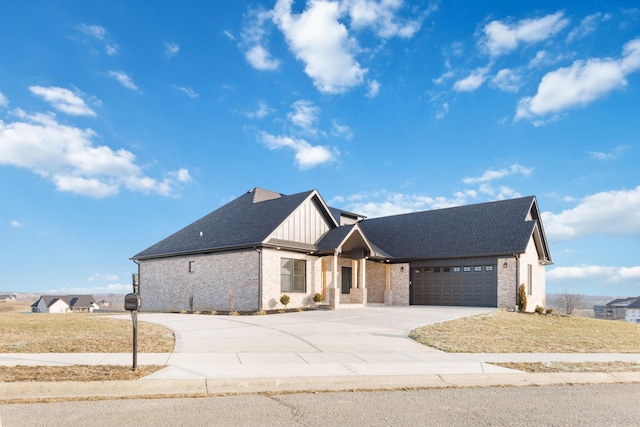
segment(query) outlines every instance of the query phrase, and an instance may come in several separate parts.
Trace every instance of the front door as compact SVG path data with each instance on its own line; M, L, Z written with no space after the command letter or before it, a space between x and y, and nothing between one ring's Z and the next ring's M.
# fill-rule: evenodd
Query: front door
M341 274L341 293L344 294L350 294L350 290L352 285L352 268L350 267L342 267Z

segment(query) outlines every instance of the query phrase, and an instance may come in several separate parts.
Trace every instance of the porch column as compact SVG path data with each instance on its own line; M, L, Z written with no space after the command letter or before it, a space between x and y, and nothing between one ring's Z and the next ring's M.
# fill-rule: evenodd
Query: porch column
M391 289L391 267L389 263L388 262L385 266L385 283L384 300L384 304L387 305L392 305L393 303L393 292Z
M334 253L332 257L332 280L331 285L327 289L327 301L331 309L334 309L338 307L340 303L340 286L338 282L338 254Z

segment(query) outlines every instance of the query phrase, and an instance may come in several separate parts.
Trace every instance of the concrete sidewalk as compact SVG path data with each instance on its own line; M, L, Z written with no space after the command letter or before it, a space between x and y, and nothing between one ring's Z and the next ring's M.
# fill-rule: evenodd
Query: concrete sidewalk
M488 309L461 307L371 307L330 311L315 311L262 316L219 316L176 314L140 314L140 320L161 324L173 330L176 338L175 350L171 353L138 353L138 365L160 365L166 368L137 381L123 381L48 383L40 382L18 383L0 383L0 400L55 397L122 396L196 394L305 390L364 389L417 387L477 386L640 381L640 373L610 374L528 374L492 365L491 362L551 362L620 361L640 363L640 354L478 354L446 353L419 344L408 338L409 331L420 326L492 311ZM0 354L0 366L132 365L132 353L36 354Z

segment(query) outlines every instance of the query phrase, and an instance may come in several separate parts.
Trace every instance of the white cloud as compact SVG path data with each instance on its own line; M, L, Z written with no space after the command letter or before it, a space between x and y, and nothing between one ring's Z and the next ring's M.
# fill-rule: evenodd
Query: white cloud
M7 97L1 92L0 93L0 107L4 107L4 108L8 107L9 103L9 101Z
M295 163L302 169L307 169L312 168L321 164L328 163L335 161L338 153L333 149L329 147L317 145L315 146L302 139L286 136L275 136L265 132L260 132L260 139L269 149L274 150L285 148L292 149L295 153Z
M251 48L246 52L245 56L247 60L255 69L263 71L270 71L278 69L280 65L280 63L277 59L273 59L267 50L262 46L256 45Z
M630 190L621 190L597 193L584 198L574 208L565 210L559 213L546 212L542 214L546 231L550 241L560 241L595 235L632 236L640 236L640 185Z
M565 279L588 279L601 280L614 283L627 280L632 280L637 281L640 277L640 266L627 267L611 266L587 265L580 266L556 267L546 272L546 278L554 280Z
M420 28L421 24L419 20L412 19L401 21L396 14L403 6L402 0L385 0L381 1L367 0L346 0L341 3L342 7L346 9L351 20L351 24L354 29L373 28L379 37L384 38L390 38L396 36L404 38L411 38Z
M524 176L529 176L532 172L534 168L528 168L519 164L514 164L506 168L495 170L488 170L484 172L481 176L477 177L468 177L463 179L462 182L466 184L479 184L486 183L509 176L509 175L520 174Z
M173 58L180 50L180 45L174 42L164 42L163 45L164 45L165 53L166 58L169 59Z
M614 160L620 157L622 154L624 152L630 148L629 146L616 146L612 151L608 152L589 152L590 157L597 160Z
M521 78L519 73L511 69L501 69L492 80L491 82L493 85L501 90L508 92L516 92L519 90L521 83Z
M250 10L248 17L248 22L245 26L241 34L242 38L241 48L245 51L245 58L253 68L262 71L273 71L278 69L280 65L280 61L273 58L265 45L266 32L265 28L266 22L272 20L272 13L267 11L259 10Z
M110 56L113 56L117 54L118 52L119 46L116 44L107 44L105 45L105 49L106 53Z
M250 118L254 118L261 119L265 117L269 114L273 112L274 110L268 106L268 104L264 101L260 101L259 100L257 109L254 111L245 113L246 116Z
M333 120L331 134L337 137L341 137L348 140L351 140L354 136L353 132L349 126L345 125L341 125L335 120Z
M561 68L548 73L542 78L535 96L522 98L518 104L515 120L523 119L532 119L562 112L567 109L588 104L616 89L627 86L626 76L631 73L640 69L640 39L634 39L623 46L623 53L621 59L590 59L586 61L580 60L576 61L569 67Z
M104 43L105 51L110 57L118 53L118 45L114 43L110 43L108 40L108 34L107 30L103 27L99 25L88 25L83 23L76 27L79 31L100 41Z
M124 294L132 291L132 287L131 283L126 284L116 283L112 283L105 286L81 287L65 287L47 290L45 294L99 294Z
M570 31L567 37L567 41L571 42L577 39L583 38L595 32L599 24L606 21L611 19L611 15L607 13L604 14L600 12L597 12L582 19L582 20L579 26Z
M24 224L21 222L16 220L12 220L10 224L12 227L16 228L20 228L24 227Z
M528 44L543 41L553 36L562 30L569 24L568 20L564 18L562 12L557 12L554 14L547 15L541 18L521 20L515 23L511 24L496 20L492 21L485 25L483 30L484 34L481 44L488 52L493 57L509 53L518 48L519 44L524 43Z
M450 107L448 102L443 102L438 111L436 112L435 117L436 120L443 120L446 116L448 114L449 110Z
M366 192L358 193L346 196L338 196L332 199L329 203L340 203L347 199L345 209L372 218L413 212L426 210L437 209L462 205L466 203L470 194L463 192L457 192L451 197L432 197L419 194L410 194L391 192L383 189L375 192Z
M229 40L235 40L235 36L228 30L224 30L223 33Z
M179 86L175 86L176 89L184 93L189 97L193 99L198 98L199 96L199 94L190 88L189 87Z
M96 273L91 276L89 276L87 280L90 282L99 281L104 280L113 282L118 280L118 276L116 275L110 274L106 274Z
M489 69L489 66L485 67L479 68L473 71L466 77L455 82L453 87L455 91L460 92L471 92L477 90L484 82L486 80Z
M58 123L53 114L40 114L29 115L18 109L15 113L19 120L8 123L0 121L0 165L11 165L28 169L53 182L58 190L97 198L101 198L117 194L122 186L131 190L170 196L174 195L181 183L188 182L190 178L186 169L170 173L166 178L159 180L146 176L135 162L136 156L128 150L120 149L115 151L107 146L95 146L93 140L99 136L91 129L83 129Z
M90 116L95 117L96 113L86 105L83 99L69 90L64 88L56 87L50 87L32 86L28 88L33 94L42 98L57 110L71 115L82 116Z
M305 63L305 72L312 80L317 89L324 93L342 93L355 86L362 84L367 70L361 67L354 57L354 53L357 49L357 43L348 33L347 29L339 20L341 13L339 3L322 0L313 1L307 4L307 8L300 14L292 14L292 0L278 0L273 11L273 20L284 34L289 47L298 59Z
M119 71L108 70L108 75L116 80L124 87L131 90L138 91L138 88L130 76L123 72Z
M368 83L368 88L367 95L365 95L369 98L375 98L379 93L380 88L380 84L377 80L373 80Z
M107 33L106 29L99 25L88 25L83 23L77 26L78 30L85 34L93 37L99 40L104 40Z
M302 129L306 133L316 135L318 132L315 126L318 120L318 116L320 109L311 102L306 100L298 100L291 107L295 110L287 114L287 118L295 125Z

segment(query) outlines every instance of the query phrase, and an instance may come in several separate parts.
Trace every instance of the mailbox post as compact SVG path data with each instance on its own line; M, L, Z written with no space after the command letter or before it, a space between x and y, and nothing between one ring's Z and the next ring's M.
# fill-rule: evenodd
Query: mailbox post
M137 370L137 313L139 309L140 305L140 297L135 293L130 293L125 295L124 306L125 310L129 310L131 313L133 325L133 363L132 370L135 371ZM135 277L134 280L134 289L137 290L135 284Z

